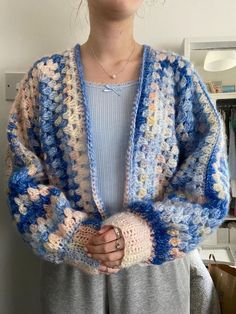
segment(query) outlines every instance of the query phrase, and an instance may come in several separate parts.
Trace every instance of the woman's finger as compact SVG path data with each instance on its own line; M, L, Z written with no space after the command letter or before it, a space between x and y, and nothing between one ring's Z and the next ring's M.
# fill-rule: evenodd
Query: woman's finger
M116 251L106 254L101 254L93 253L91 257L98 260L102 262L105 261L111 262L112 261L116 261L122 258L123 258L124 254L124 250L123 249L121 250Z
M101 273L107 274L108 275L114 273L116 273L120 271L120 269L112 268L110 268L106 269L108 268L104 266L100 268L99 271Z
M113 229L113 227L110 227L106 226L106 232L103 233L99 235L98 233L90 239L86 246L88 249L90 245L99 245L116 240L117 238L117 237Z
M112 241L100 244L101 245L97 245L87 244L86 246L88 250L88 253L93 254L105 254L113 252L117 250L116 247L116 240L114 241ZM119 238L119 243L120 247L119 250L124 249L124 240L123 238Z
M98 232L99 235L104 233L110 229L114 228L113 227L112 225L105 225L102 227L101 228Z

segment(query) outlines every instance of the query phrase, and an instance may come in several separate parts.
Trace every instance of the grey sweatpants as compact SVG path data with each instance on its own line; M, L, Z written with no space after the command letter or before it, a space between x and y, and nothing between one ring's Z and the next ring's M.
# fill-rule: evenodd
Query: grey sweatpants
M58 265L41 260L41 270L40 293L42 309L42 314L156 314L219 314L219 306L217 296L210 276L204 265L196 252L192 254L189 254L182 258L159 265L144 266L136 265L121 270L117 273L108 275L104 274L93 276L86 273L77 268L64 264ZM190 272L194 277L190 282ZM190 296L190 290L194 293Z

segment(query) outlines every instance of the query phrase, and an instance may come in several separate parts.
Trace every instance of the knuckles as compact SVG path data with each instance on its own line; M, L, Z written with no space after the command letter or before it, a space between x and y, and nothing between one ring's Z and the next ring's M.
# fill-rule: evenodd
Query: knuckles
M103 235L102 240L104 242L110 242L111 241L111 237L109 233L107 233Z

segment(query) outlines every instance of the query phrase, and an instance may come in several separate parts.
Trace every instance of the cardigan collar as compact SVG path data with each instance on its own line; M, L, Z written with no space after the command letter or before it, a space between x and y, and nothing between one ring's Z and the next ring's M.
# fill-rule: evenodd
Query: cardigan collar
M123 197L123 211L126 207L131 197L130 193L131 193L130 189L132 182L132 173L133 171L132 166L134 143L135 128L137 124L137 114L138 108L142 100L141 96L145 89L148 83L147 76L150 71L150 53L152 48L148 45L144 44L143 47L142 60L139 72L138 86L136 94L134 100L131 114L130 129L129 134L128 147L126 153L125 176L124 190ZM104 219L108 216L107 208L106 208L98 190L97 177L97 172L95 155L93 147L93 139L92 137L90 116L88 104L88 97L86 93L85 81L84 76L84 70L83 65L81 61L81 55L80 44L76 44L74 48L74 53L77 72L77 79L81 89L82 98L81 99L81 105L83 106L85 117L85 129L87 137L89 165L90 171L91 180L92 196L98 210Z
M80 53L80 43L65 51L63 55L55 55L51 60L43 59L38 65L40 72L40 89L41 115L48 118L41 121L41 133L42 139L47 138L51 134L44 149L47 153L50 169L49 174L51 183L62 187L71 202L71 206L80 210L84 210L89 214L105 219L110 215L101 197L98 188L96 163L92 137L90 116L82 63ZM165 176L170 176L171 174L162 155L168 155L170 150L169 141L174 145L174 134L170 135L169 129L175 121L170 117L173 112L173 96L166 101L167 88L173 90L173 74L170 62L166 62L167 54L157 50L147 45L143 45L143 53L139 76L137 91L134 99L130 121L130 128L128 144L126 153L125 176L122 210L126 210L130 202L137 200L157 199L161 193ZM53 126L50 124L48 110L52 110L51 114ZM49 91L53 87L54 91L50 93L50 97L54 98L54 103L49 97ZM55 160L55 148L58 153L57 162ZM61 162L62 167L58 168L57 163ZM172 169L174 161L170 159ZM57 145L51 148L47 145ZM159 169L164 169L162 174ZM174 55L171 63L175 60ZM161 180L161 184L157 183Z

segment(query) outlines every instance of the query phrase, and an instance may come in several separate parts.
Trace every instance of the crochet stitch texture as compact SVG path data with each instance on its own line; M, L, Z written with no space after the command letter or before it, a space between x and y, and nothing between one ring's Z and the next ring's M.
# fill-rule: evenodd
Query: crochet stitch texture
M54 263L65 263L75 266L91 274L99 274L98 267L100 263L96 260L87 256L82 247L93 237L104 224L111 224L120 228L125 240L125 249L121 269L136 264L160 264L183 256L198 246L202 240L221 224L228 212L230 200L230 183L223 121L208 93L205 85L191 62L175 52L155 49L148 45L144 45L138 90L133 105L126 161L126 176L123 207L120 212L108 217L107 211L97 189L96 161L94 157L93 142L84 80L83 67L80 56L80 43L59 53L47 55L34 62L21 81L19 90L10 111L7 129L8 141L7 170L8 188L7 192L9 206L12 217L23 239L39 257Z

